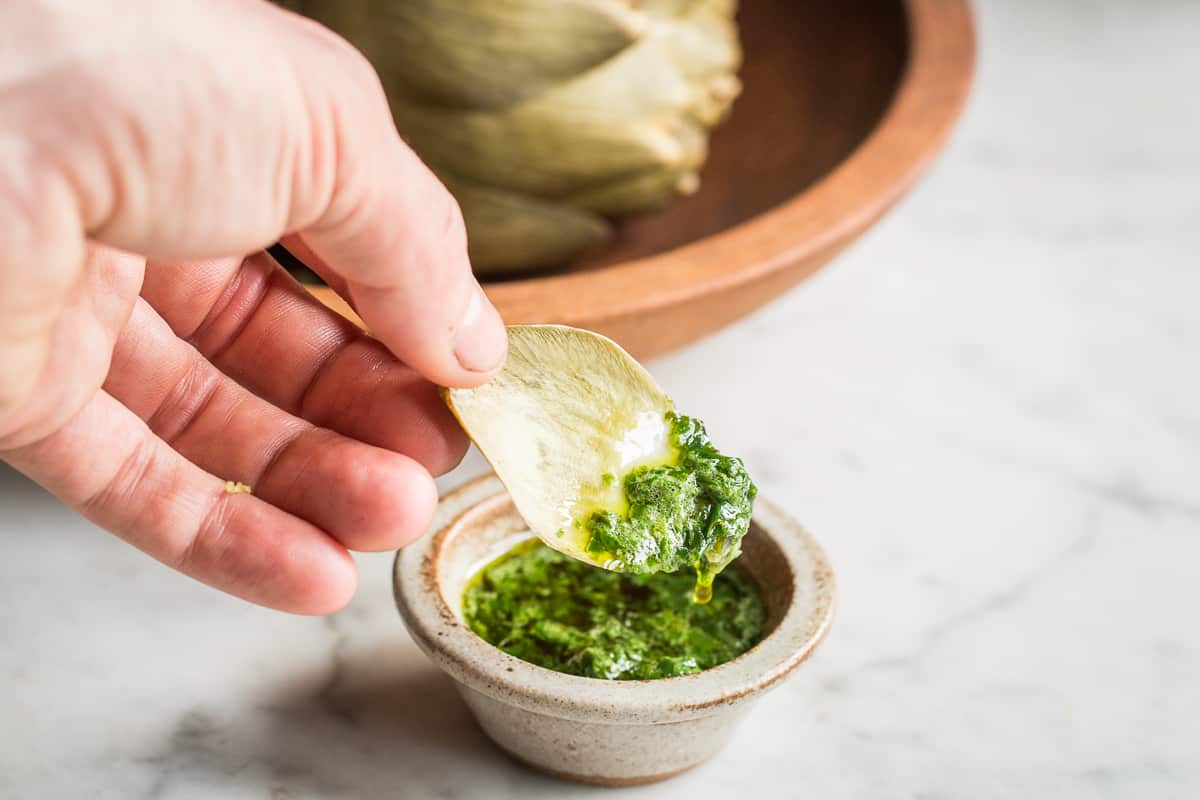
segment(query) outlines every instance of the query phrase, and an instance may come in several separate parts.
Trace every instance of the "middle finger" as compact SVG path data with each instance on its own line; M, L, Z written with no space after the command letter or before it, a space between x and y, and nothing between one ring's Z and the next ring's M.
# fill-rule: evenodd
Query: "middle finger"
M176 337L146 302L139 300L117 343L104 389L145 421L156 434L193 463L224 479L250 484L256 496L327 531L349 549L378 550L397 548L421 535L432 515L437 496L432 479L423 467L406 456L358 441L300 419L257 397L212 366L194 349Z
M394 357L385 346L315 300L264 252L246 258L204 262L148 263L142 295L179 337L191 343L219 369L281 410L357 439L408 455L437 475L454 468L467 449L466 437L437 395L436 388Z

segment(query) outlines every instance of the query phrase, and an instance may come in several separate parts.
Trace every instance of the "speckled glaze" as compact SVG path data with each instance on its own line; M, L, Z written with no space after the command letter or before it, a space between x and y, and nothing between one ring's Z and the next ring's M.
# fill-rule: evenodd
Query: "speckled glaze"
M822 550L803 529L766 498L757 498L752 528L744 541L740 562L759 583L768 611L767 636L754 648L730 662L694 675L649 681L607 681L557 673L506 654L470 631L461 621L461 590L477 569L530 535L499 480L492 474L468 483L441 500L432 535L398 553L393 576L397 606L415 641L436 664L453 677L462 696L489 737L518 760L563 778L608 785L628 785L666 779L700 763L720 750L749 704L800 665L823 639L831 624L834 602L834 577Z

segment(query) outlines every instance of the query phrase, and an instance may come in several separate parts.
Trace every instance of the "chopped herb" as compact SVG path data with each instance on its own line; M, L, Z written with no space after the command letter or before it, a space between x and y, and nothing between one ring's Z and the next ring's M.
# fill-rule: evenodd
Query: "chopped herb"
M701 606L692 601L693 578L685 573L658 575L629 575L603 570L568 557L534 540L520 545L480 571L464 591L463 612L467 624L475 633L513 656L553 670L586 677L621 680L668 678L690 674L727 662L754 646L762 639L766 613L756 586L742 570L733 569L714 587L710 603Z
M623 484L629 512L622 514L607 510L595 511L584 523L589 535L586 549L596 555L606 554L620 561L622 571L639 574L676 571L689 565L696 571L696 599L703 603L710 593L713 577L740 554L740 544L749 527L756 489L740 459L723 455L711 443L701 422L694 418L668 413L672 443L679 455L676 463L637 468L625 475Z

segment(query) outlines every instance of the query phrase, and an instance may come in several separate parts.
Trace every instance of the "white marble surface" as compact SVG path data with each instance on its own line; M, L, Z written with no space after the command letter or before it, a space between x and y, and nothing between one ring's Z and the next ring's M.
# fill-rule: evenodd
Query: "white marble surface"
M977 92L949 151L916 193L821 276L735 328L652 366L679 406L706 419L721 446L745 456L765 491L789 508L823 538L840 573L841 609L832 636L814 661L759 706L720 759L671 783L605 796L824 798L1200 798L1200 189L1200 5L1192 2L1025 2L979 2L983 43ZM510 763L481 736L451 688L410 643L391 606L388 556L362 557L363 587L350 609L329 619L296 618L256 609L179 577L77 519L13 473L0 469L0 798L574 798L603 793L540 777ZM472 459L446 485L480 469Z

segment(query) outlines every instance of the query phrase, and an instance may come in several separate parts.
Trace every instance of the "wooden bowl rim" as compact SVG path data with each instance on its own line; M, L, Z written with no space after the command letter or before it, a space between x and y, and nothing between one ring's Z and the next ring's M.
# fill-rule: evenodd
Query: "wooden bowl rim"
M490 298L502 309L528 309L532 314L549 306L563 311L562 297L588 298L588 304L577 306L580 319L610 318L635 314L760 279L847 239L885 211L927 167L948 135L968 95L975 57L974 29L968 0L904 0L909 36L909 54L900 83L887 110L863 143L829 174L795 197L742 223L678 247L638 259L585 271L484 284ZM731 269L745 253L765 250L772 256ZM629 292L629 286L653 286L653 292ZM521 315L505 322L536 321Z

